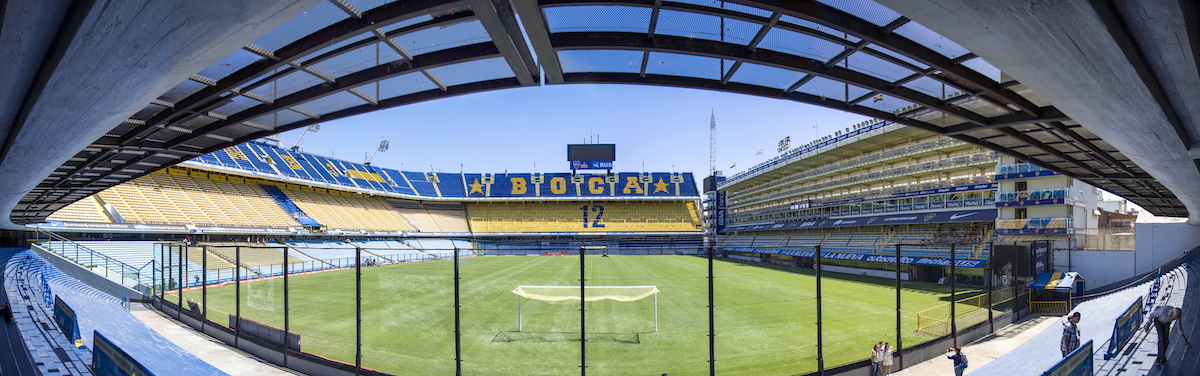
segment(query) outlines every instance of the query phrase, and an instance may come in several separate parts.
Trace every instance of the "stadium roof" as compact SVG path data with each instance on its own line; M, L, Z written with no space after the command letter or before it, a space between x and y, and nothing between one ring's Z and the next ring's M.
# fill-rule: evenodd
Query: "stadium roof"
M876 2L839 0L801 1L524 0L406 1L333 0L316 2L294 18L177 84L118 124L106 124L107 133L67 159L22 198L11 213L12 224L36 223L66 204L125 181L220 148L312 124L423 101L492 90L529 86L585 83L641 84L717 90L807 103L891 121L973 143L1069 175L1126 198L1159 215L1186 216L1188 212L1171 192L1113 147L1027 88L956 43Z

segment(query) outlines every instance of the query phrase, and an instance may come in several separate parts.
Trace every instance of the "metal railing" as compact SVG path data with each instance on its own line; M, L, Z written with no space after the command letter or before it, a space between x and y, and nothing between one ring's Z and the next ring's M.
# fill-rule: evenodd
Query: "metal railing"
M115 272L119 284L126 285L127 280L135 283L134 289L143 292L151 292L151 288L145 282L154 279L145 272L146 268L155 269L152 261L141 267L135 267L93 250L55 233L38 228L35 233L34 244L40 248L57 254L111 280ZM96 268L103 268L102 272Z

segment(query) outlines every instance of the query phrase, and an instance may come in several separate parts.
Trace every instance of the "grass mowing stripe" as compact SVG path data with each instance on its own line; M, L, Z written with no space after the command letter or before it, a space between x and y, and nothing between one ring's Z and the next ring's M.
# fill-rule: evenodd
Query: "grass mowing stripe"
M810 273L778 270L717 259L714 265L717 363L719 373L738 375L784 375L815 371L815 277ZM707 258L692 256L587 256L588 285L658 285L660 332L640 334L641 343L589 342L589 372L596 374L702 374L707 372ZM518 285L578 285L578 256L484 257L460 259L464 373L494 375L548 375L578 372L578 342L491 342L495 334L516 328L516 297L510 291ZM453 373L453 263L439 260L363 268L364 366L399 375ZM826 364L831 366L864 359L871 343L894 339L894 290L890 281L827 273L824 280L825 343ZM291 328L303 336L303 350L353 364L354 324L354 273L353 269L291 276ZM269 325L282 326L282 283L274 281L243 282L243 316ZM905 303L902 317L906 344L910 346L929 338L915 332L915 312L944 303L949 295L943 286L907 282L901 292ZM588 322L595 327L630 325L644 323L645 308L632 304L589 303ZM578 313L568 305L546 310L557 317L538 317L531 307L524 320L531 325L560 323L567 330L577 330ZM216 313L233 311L233 285L209 288L209 309ZM258 307L247 307L247 290L255 291ZM198 293L187 292L185 297L199 301Z

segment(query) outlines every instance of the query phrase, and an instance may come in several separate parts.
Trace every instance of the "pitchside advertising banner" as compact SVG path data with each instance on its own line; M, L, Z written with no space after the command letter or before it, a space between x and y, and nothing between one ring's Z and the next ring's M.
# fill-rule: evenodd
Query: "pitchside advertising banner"
M885 255L873 255L852 253L822 252L822 259L843 260L895 263L895 256ZM727 247L723 250L728 251L783 255L803 257L816 257L816 251L735 247ZM902 264L940 266L950 266L952 261L948 258L928 257L917 257L901 256L900 260ZM967 268L983 268L986 263L985 259L955 259L955 266Z
M719 232L724 231L726 227L727 213L727 191L717 191L716 196L715 208L716 218L714 226L716 231Z
M56 295L54 297L54 319L65 336L67 340L76 346L82 346L82 342L76 316L74 310L70 307Z
M93 350L92 371L99 376L130 376L155 375L146 368L106 338L97 330L94 337Z
M1041 375L1043 376L1093 376L1093 341L1090 340L1064 358Z
M1114 323L1113 333L1109 342L1109 346L1103 358L1107 360L1118 354L1128 341L1132 338L1143 319L1142 314L1143 298L1139 297Z
M990 222L995 220L997 215L997 209L980 209L982 210L951 211L928 213L915 213L835 219L827 219L784 223L732 226L726 228L726 232L745 231L756 231L840 227L879 225L958 222Z
M587 161L570 161L570 169L574 170L591 169L613 169L614 163L612 161L585 160Z

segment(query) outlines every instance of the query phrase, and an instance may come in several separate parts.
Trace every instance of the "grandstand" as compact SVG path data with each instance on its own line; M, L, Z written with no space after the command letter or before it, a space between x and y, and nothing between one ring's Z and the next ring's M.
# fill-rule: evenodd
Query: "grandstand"
M620 201L588 201L536 202L514 203L469 203L467 207L471 228L477 233L561 232L614 232L647 231L666 232L695 231L699 229L700 220L694 201L662 201L642 202Z
M689 173L638 173L588 174L550 173L460 174L399 171L280 148L263 142L251 142L200 156L178 167L169 168L106 190L64 208L48 219L56 229L95 229L97 223L111 224L103 228L121 229L136 225L175 225L153 229L165 232L263 233L282 235L332 233L349 236L378 235L400 235L409 233L464 234L578 232L699 232L701 223L696 205L698 197L694 179ZM587 214L578 208L588 204ZM584 227L584 213L589 219Z
M298 206L323 225L332 229L379 231L412 232L417 231L400 213L396 211L382 198L334 191L321 192L289 189L285 192L293 201Z
M113 205L118 216L128 223L153 224L172 224L218 226L249 226L264 227L297 226L301 225L258 186L248 183L242 178L178 169L171 169L148 175L125 184L108 189L95 196L104 203Z

